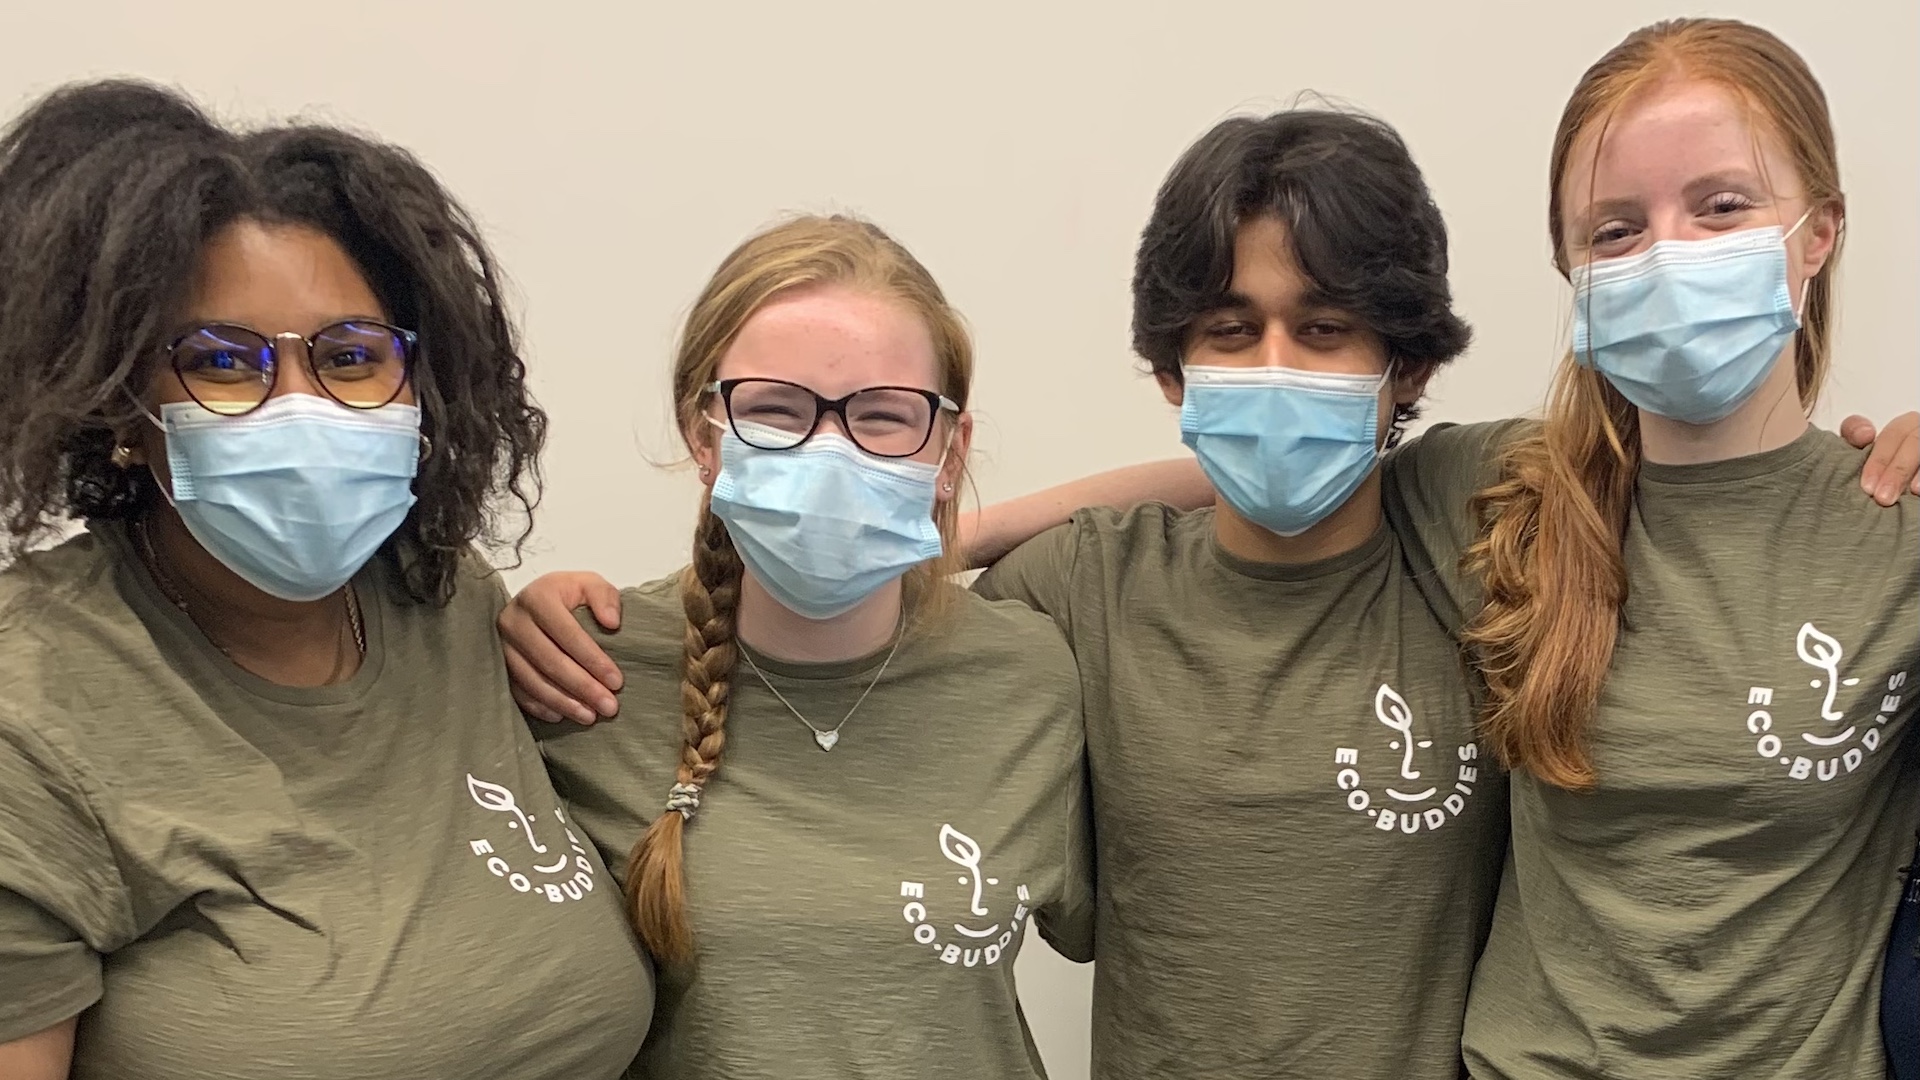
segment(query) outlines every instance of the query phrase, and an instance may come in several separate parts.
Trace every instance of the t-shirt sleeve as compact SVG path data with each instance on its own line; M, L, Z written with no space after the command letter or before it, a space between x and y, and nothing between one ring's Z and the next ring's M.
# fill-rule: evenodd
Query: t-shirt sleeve
M1090 962L1094 955L1095 879L1095 848L1086 762L1083 753L1078 766L1073 769L1066 800L1066 835L1065 870L1061 894L1057 901L1037 911L1034 920L1041 935L1060 954L1076 962Z
M1456 635L1480 608L1480 584L1461 571L1461 558L1480 533L1480 524L1470 505L1474 496L1499 479L1502 453L1512 442L1532 429L1534 420L1507 420L1464 425L1440 424L1392 451L1383 470L1383 499L1386 515L1402 546L1422 594L1448 631Z
M102 955L133 938L133 919L112 849L76 770L47 741L5 711L0 711L0 852L0 987L0 1044L21 1038L74 1017L100 999L102 992Z
M1016 600L1051 617L1068 640L1072 640L1070 597L1080 524L1077 519L1071 523L1048 530L1016 548L980 575L972 585L976 593L990 600Z

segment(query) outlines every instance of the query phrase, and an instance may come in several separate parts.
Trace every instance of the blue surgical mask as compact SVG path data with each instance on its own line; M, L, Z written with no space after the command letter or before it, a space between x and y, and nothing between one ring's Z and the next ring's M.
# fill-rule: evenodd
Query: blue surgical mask
M1184 369L1184 398L1181 413L1182 441L1193 450L1216 491L1241 515L1278 535L1291 537L1305 532L1343 504L1364 481L1377 462L1379 393L1387 377L1321 374L1280 367L1234 368L1189 366Z
M1635 406L1653 414L1695 425L1709 424L1734 413L1760 386L1800 322L1788 285L1786 236L1778 226L1745 230L1704 240L1657 242L1642 253L1576 267L1573 273L1575 322L1573 352L1577 363L1596 369Z
M164 404L158 424L165 434L173 490L167 496L196 541L229 569L265 593L291 601L315 601L341 588L401 525L415 500L411 485L421 456L420 413L415 406L392 404L369 410L353 410L313 395L291 394L273 398L249 414L225 417L191 402Z
M809 619L827 619L848 611L911 568L943 553L943 541L932 515L940 466L913 461L873 457L835 433L820 432L801 446L781 451L753 448L727 429L721 436L721 470L711 490L711 510L724 522L747 569L781 604Z

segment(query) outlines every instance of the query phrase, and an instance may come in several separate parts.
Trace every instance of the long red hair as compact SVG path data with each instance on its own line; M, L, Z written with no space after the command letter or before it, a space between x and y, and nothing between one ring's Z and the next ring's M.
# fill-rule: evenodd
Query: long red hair
M1584 789L1595 783L1588 732L1617 639L1628 584L1621 548L1641 462L1637 410L1595 370L1576 365L1569 353L1556 374L1541 429L1508 449L1500 481L1474 500L1488 528L1467 554L1467 565L1485 580L1486 605L1463 634L1489 685L1484 733L1504 763L1564 789ZM1586 71L1565 107L1551 151L1549 225L1557 267L1565 277L1571 270L1564 232L1566 175L1575 146L1590 132L1602 137L1612 115L1636 94L1674 77L1712 82L1730 89L1749 106L1756 130L1778 139L1789 155L1811 206L1839 208L1841 201L1835 139L1823 91L1802 58L1773 34L1751 25L1723 19L1677 19L1638 29ZM1819 273L1810 279L1794 356L1800 403L1810 411L1827 372L1838 243Z

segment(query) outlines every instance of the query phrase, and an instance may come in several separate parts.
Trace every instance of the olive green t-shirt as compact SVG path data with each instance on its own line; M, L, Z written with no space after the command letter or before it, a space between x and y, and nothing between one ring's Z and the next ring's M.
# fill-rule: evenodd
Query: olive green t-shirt
M1092 509L1014 551L975 583L986 596L1017 598L1052 616L1071 643L1082 675L1099 869L1092 1058L1096 1080L1239 1080L1280 1076L1360 1080L1458 1080L1461 1023L1470 975L1490 918L1506 830L1506 783L1474 742L1472 697L1454 645L1413 586L1393 534L1383 528L1358 549L1318 563L1290 566L1251 564L1218 548L1211 514L1146 505L1125 513Z
M1857 485L1863 456L1830 433L1813 430L1780 450L1699 466L1643 465L1623 547L1629 590L1620 636L1591 730L1597 789L1576 795L1515 775L1511 861L1490 941L1476 976L1464 1041L1472 1074L1481 1080L1587 1080L1680 1076L1692 1080L1881 1080L1885 1067L1877 1018L1880 970L1890 921L1920 810L1914 722L1920 661L1920 500L1908 496L1894 509L1875 506ZM1424 462L1425 501L1461 504L1484 478L1488 462L1461 453ZM1438 564L1457 557L1457 544L1440 538L1430 556ZM1471 429L1457 429L1454 450L1477 441Z
M1028 921L1071 958L1088 959L1093 916L1080 703L1072 659L1049 621L1018 605L991 603L943 585L953 603L907 634L889 663L884 652L844 663L795 665L752 653L764 677L815 727L832 730L872 685L828 753L743 661L733 675L724 754L685 833L684 867L698 958L690 969L662 968L658 1012L635 1072L659 1080L1027 1080L1045 1075L1016 998L1013 967ZM611 867L624 867L633 844L665 805L682 746L681 669L686 624L676 578L624 591L621 630L600 640L625 675L618 717L589 726L540 727L554 781Z
M503 593L473 562L447 608L406 603L383 559L358 576L368 651L353 679L319 689L278 687L231 664L158 590L118 527L104 526L0 573L0 952L0 1043L81 1015L72 1076L78 1080L361 1080L393 1078L556 1080L619 1076L644 1038L652 1003L650 970L623 922L615 883L558 803L508 689L493 623Z
M1450 634L1457 638L1467 622L1479 611L1482 602L1481 581L1462 569L1462 557L1481 532L1480 516L1470 507L1474 496L1501 479L1501 454L1516 440L1537 430L1537 420L1511 419L1477 424L1439 424L1395 449L1383 465L1382 501L1389 524L1401 538L1414 579Z

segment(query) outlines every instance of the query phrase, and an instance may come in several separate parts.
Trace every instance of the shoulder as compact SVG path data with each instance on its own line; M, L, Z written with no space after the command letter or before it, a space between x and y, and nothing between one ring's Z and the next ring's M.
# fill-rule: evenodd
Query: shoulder
M1824 530L1843 533L1885 545L1890 553L1902 555L1906 564L1920 565L1920 497L1905 493L1892 508L1879 505L1861 488L1859 477L1869 451L1852 447L1835 433L1816 429L1806 436L1812 445L1804 475L1807 495L1817 503L1807 508L1818 514Z
M37 617L73 609L107 610L126 609L114 572L117 559L111 544L89 531L69 539L52 548L27 554L0 573L0 636L30 624Z
M453 599L449 607L464 610L483 610L490 618L496 617L509 600L509 593L500 569L494 566L476 548L468 547L461 555L457 563Z
M28 554L0 574L0 681L6 685L6 698L29 713L85 690L92 674L128 666L143 667L158 659L151 634L124 594L124 573L113 543L89 532L50 549Z
M1149 557L1210 542L1213 512L1211 507L1187 512L1158 502L1147 502L1123 510L1106 507L1088 508L1075 513L1070 527L1076 530L1076 544L1102 566L1124 565L1142 557Z
M1469 485L1490 481L1497 470L1499 458L1506 448L1541 429L1538 419L1512 418L1464 424L1439 423L1401 444L1389 454L1385 463L1385 477L1390 487L1400 478L1458 477L1461 482Z
M1056 617L1061 628L1072 634L1073 607L1102 603L1112 580L1130 575L1136 568L1166 567L1187 551L1210 542L1212 508L1185 513L1162 503L1145 503L1123 510L1098 506L1074 512L1069 523L1049 530L1011 552L975 581L975 590L989 597L1016 599Z
M582 613L582 624L598 638L611 659L626 669L665 668L677 674L685 647L687 619L682 598L682 573L678 573L621 590L621 624L617 631L609 632L598 627L590 614Z
M1072 664L1072 659L1053 618L1017 600L988 598L971 591L943 583L939 588L950 593L952 625L946 628L958 642L971 651L1003 656L1014 662L1029 654L1042 662Z
M1068 717L1077 731L1080 712L1080 676L1072 648L1053 618L1017 601L988 599L949 583L938 587L952 592L945 607L920 626L927 643L916 650L915 679L930 679L946 693L958 693L981 704L992 703L1003 722L1017 729L1026 726L1015 719L1023 716L1045 729ZM937 697L930 686L923 692L927 701Z

